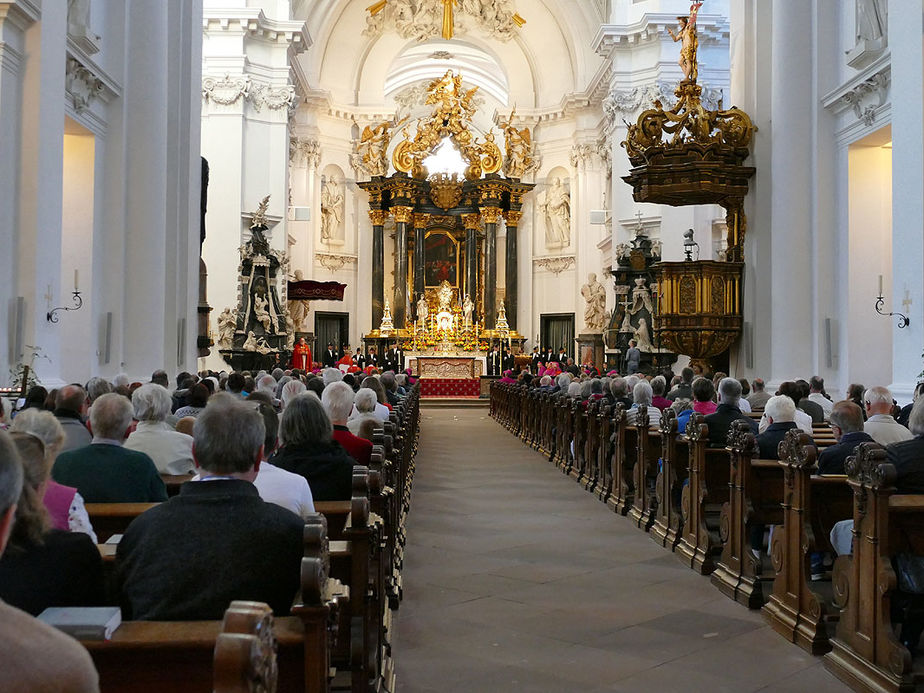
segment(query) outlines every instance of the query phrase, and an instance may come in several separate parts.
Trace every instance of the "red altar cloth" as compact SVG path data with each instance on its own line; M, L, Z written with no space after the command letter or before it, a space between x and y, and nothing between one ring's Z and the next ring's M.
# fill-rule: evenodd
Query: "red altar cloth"
M480 382L479 378L469 379L449 379L424 377L420 379L422 398L432 397L476 398L480 397Z

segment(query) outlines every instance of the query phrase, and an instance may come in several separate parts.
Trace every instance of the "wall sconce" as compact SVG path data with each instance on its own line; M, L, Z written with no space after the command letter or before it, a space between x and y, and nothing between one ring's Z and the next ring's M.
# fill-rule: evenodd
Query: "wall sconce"
M74 307L60 307L54 308L46 313L46 318L49 323L56 323L60 320L57 314L58 311L73 311L78 310L82 307L83 303L82 297L78 287L78 270L75 269L74 276L74 291L72 292L74 304Z
M899 312L890 312L886 313L881 309L884 304L883 291L883 279L882 275L879 275L879 294L875 306L875 311L881 315L892 317L892 316L898 316L898 325L899 329L907 327L910 323L909 317Z

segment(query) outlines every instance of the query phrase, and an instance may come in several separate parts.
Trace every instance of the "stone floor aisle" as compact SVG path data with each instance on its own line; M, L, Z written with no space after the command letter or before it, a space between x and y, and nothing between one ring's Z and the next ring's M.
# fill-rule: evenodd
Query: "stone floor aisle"
M486 410L424 408L403 575L405 597L396 616L395 652L398 693L545 691L557 693L611 691L658 692L839 691L848 690L822 668L821 658L814 658L771 631L760 615L730 601L624 518L619 517L490 419Z

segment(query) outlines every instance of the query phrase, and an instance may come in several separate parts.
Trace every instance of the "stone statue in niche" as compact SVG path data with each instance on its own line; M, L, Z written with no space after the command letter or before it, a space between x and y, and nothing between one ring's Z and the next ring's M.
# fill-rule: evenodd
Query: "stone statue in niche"
M304 300L287 300L287 311L290 316L296 330L302 331L304 328L304 324L308 314L308 310L309 302ZM299 282L304 281L304 276L302 270L295 270L294 275L294 281Z
M570 243L570 221L571 217L570 204L570 196L560 178L556 177L546 193L545 199L540 205L541 211L545 214L547 223L546 234L546 247L567 247Z
M642 277L637 277L634 279L635 287L632 293L632 305L629 311L633 315L643 308L650 313L654 312L652 306L650 292L645 285L645 279Z
M429 309L427 301L423 293L421 293L420 297L417 303L417 321L421 323L425 323L428 317Z
M507 177L520 179L529 171L533 164L532 149L532 141L529 129L525 127L518 130L513 124L515 113L515 108L506 122L502 124L505 140L505 153L504 172Z
M342 186L334 180L330 180L323 186L321 197L321 238L323 242L328 242L337 237L343 215L344 194Z
M472 327L472 318L474 309L474 305L469 294L466 294L462 307L463 317L463 327L468 328Z
M606 297L606 291L604 286L598 281L595 273L588 274L588 283L582 287L581 293L586 303L585 308L584 319L587 330L593 332L601 332L606 323L606 313L605 309Z
M230 308L225 308L223 312L218 317L218 328L219 336L217 345L219 349L231 349L233 345L233 338L236 327L237 318L232 312Z
M876 40L885 36L887 29L887 0L856 0L856 30L857 40Z
M655 351L654 347L651 342L651 338L646 319L642 316L639 320L639 325L634 333L634 337L637 343L637 348L643 352L651 352Z

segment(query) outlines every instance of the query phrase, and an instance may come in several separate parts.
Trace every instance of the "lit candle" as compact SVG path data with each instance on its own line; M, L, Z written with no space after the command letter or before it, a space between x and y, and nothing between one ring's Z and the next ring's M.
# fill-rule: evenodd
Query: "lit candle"
M75 269L74 272L74 290L78 292L78 285L79 273L77 269Z
M883 275L880 274L878 278L879 290L878 296L879 294L880 298L883 294Z

